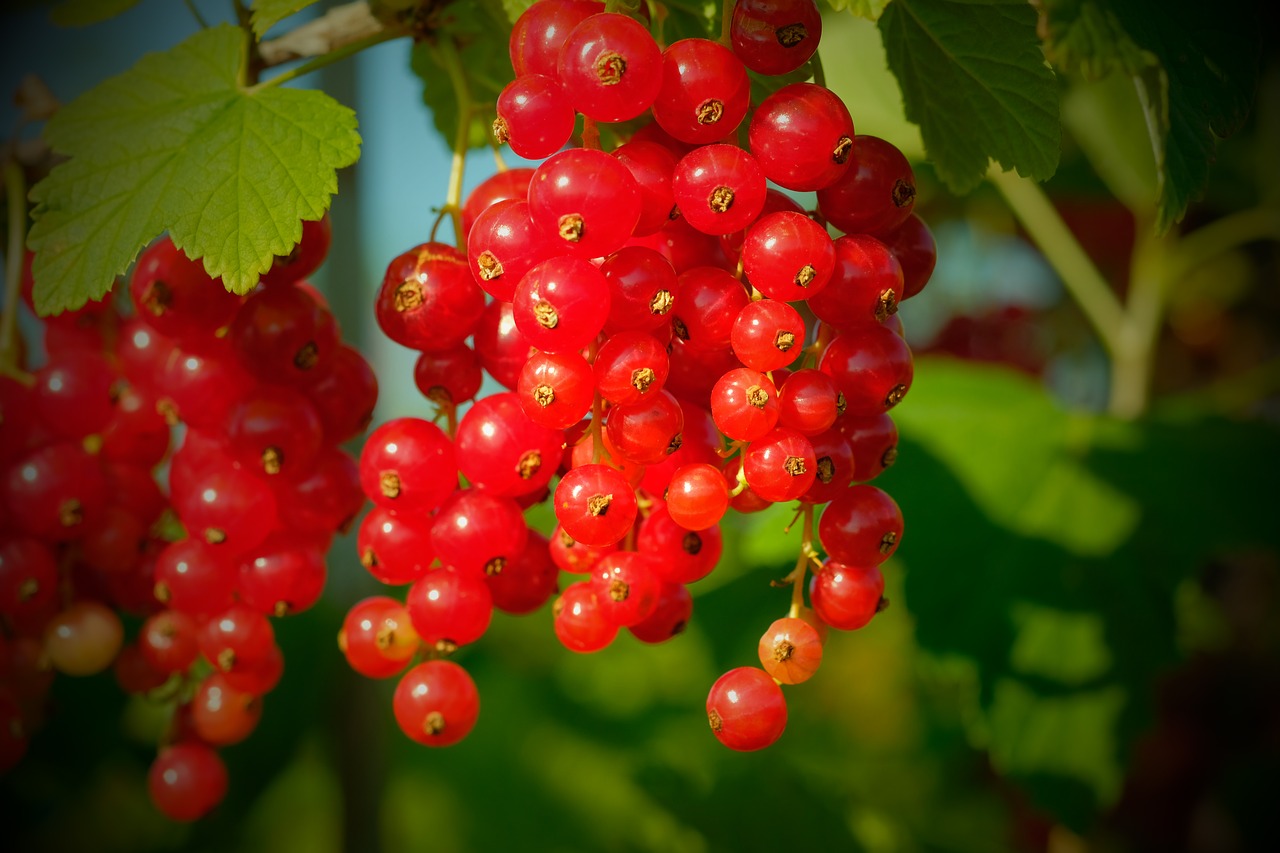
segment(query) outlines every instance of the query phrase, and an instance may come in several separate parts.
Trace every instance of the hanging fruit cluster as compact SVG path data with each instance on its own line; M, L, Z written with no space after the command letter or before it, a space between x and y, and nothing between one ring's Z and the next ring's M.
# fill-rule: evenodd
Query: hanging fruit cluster
M388 421L371 434L360 463L360 483L375 506L360 528L359 559L380 582L409 588L404 600L378 595L352 607L339 640L352 667L373 678L401 676L393 701L395 718L408 737L427 745L454 744L474 727L480 707L475 683L449 655L484 635L494 611L531 613L556 594L551 625L560 642L577 653L601 650L625 627L644 643L668 641L692 618L691 585L714 571L721 552L720 521L727 511L754 512L774 503L798 502L803 526L789 615L771 625L760 641L760 667L734 668L711 687L706 713L715 736L734 750L762 749L782 735L787 711L778 683L799 683L819 666L826 629L859 629L883 606L881 564L899 547L904 520L892 497L867 483L895 460L897 434L887 412L904 398L912 381L912 358L895 312L924 287L936 261L932 236L914 211L914 177L903 155L886 140L859 135L842 99L817 82L791 82L752 104L751 75L790 75L815 58L822 22L813 0L739 0L717 41L691 37L662 48L641 21L585 0L539 0L516 21L509 44L515 79L498 98L494 137L540 166L502 171L478 186L459 212L459 245L426 242L391 260L376 299L377 322L391 340L420 352L413 378L447 425L409 416ZM527 527L523 510L551 499L558 524L547 538ZM625 144L601 151L599 123L611 123ZM476 399L485 373L506 390ZM791 194L816 192L816 211L808 212ZM581 116L581 145L565 149ZM558 591L561 570L579 578Z
M365 430L378 393L374 373L359 353L345 344L323 297L305 281L329 251L328 218L304 224L302 242L291 256L279 259L252 294L236 297L164 237L144 251L133 270L126 299L100 301L43 321L43 344L49 358L35 372L0 376L0 681L0 771L20 760L29 734L40 726L54 673L84 677L112 667L123 690L171 702L175 716L148 777L152 799L162 812L178 821L198 818L219 802L227 786L227 772L216 750L250 736L285 667L271 621L312 607L325 583L325 556L333 535L355 517L363 504L356 462L337 445ZM121 613L142 624L127 641Z

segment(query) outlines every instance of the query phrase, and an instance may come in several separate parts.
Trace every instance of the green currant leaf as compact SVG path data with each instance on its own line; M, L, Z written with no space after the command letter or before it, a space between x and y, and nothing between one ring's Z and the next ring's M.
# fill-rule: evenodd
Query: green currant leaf
M237 294L249 291L277 255L285 255L301 238L301 221L321 218L337 188L336 170L356 161L360 143L354 113L320 92L281 88L248 88L242 84L248 35L234 26L222 25L197 33L168 52L146 55L132 69L104 82L62 109L45 129L51 147L70 158L32 189L34 223L27 243L37 253L33 266L36 308L43 315L76 308L107 293L147 242L165 231L188 256L203 259L205 269Z
M83 27L98 23L117 16L137 5L141 0L63 0L50 11L50 19L54 24L64 27Z
M1181 590L1213 556L1280 544L1272 510L1270 472L1280 467L1280 445L1274 428L1189 415L1154 415L1138 424L1062 411L1037 383L1004 369L921 357L912 393L893 413L901 434L899 461L875 482L896 498L909 521L897 558L905 564L905 600L914 620L916 640L928 655L956 666L959 681L972 684L975 707L965 730L971 744L988 750L994 767L1024 787L1037 804L1074 829L1082 830L1118 796L1132 740L1151 714L1146 686L1179 655L1175 606ZM1186 494L1220 494L1229 487L1241 500L1229 502L1186 501Z
M902 88L907 118L920 125L925 147L942 180L955 192L969 192L983 179L991 159L1037 181L1049 178L1058 166L1060 130L1057 87L1052 70L1045 64L1036 35L1036 14L1024 0L897 0L889 5L878 22L889 63Z
M513 76L506 44L510 26L501 10L486 3L454 3L443 10L445 16L432 38L420 41L414 46L411 58L411 69L424 81L423 99L431 111L435 127L450 145L457 139L460 111L454 85L447 67L449 60L443 41L449 39L455 45L460 73L464 78L473 104L492 103ZM486 109L472 110L467 138L468 147L487 146L495 113L491 105ZM495 30L505 33L500 37L495 36Z
M252 0L252 24L255 35L258 39L262 38L270 28L282 20L315 3L318 0Z
M1212 27L1204 24L1202 7L1185 2L1162 4L1158 13L1139 4L1100 0L1041 0L1046 53L1057 66L1091 79L1114 73L1130 76L1139 93L1157 169L1157 230L1163 231L1182 218L1189 204L1204 189L1218 141L1238 130L1248 115L1257 78L1260 45L1258 7L1246 0L1227 0L1215 7Z
M826 4L835 11L847 11L855 15L874 21L879 19L891 0L826 0Z
M533 0L501 0L502 7L509 21L514 24L514 23L524 11L532 5Z

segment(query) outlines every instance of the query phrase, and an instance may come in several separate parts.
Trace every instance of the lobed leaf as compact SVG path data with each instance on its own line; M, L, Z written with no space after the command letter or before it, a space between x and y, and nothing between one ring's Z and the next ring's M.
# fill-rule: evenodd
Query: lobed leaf
M907 118L920 125L925 147L942 180L955 192L968 192L982 180L992 159L1024 176L1044 181L1056 171L1059 155L1058 91L1052 70L1045 64L1036 35L1036 14L1024 0L897 0L889 5L878 22L889 63L901 85Z
M318 0L252 0L251 4L252 12L252 24L255 36L259 40L276 24L282 20L315 3Z
M236 27L224 25L199 32L166 53L147 55L128 71L101 84L61 110L46 128L50 145L70 158L32 189L34 222L27 242L34 251L35 305L41 314L56 313L104 296L148 241L167 230L175 243L192 258L202 258L206 271L237 293L248 292L277 255L286 254L301 238L301 221L321 218L337 188L336 170L355 162L360 151L354 113L322 93L284 88L249 89L241 84L247 35Z
M1158 14L1138 4L1101 0L1043 0L1043 14L1046 54L1061 68L1093 79L1113 72L1130 76L1138 88L1157 168L1158 196L1157 229L1163 231L1182 218L1189 204L1204 189L1218 140L1234 133L1247 117L1257 79L1261 32L1257 5L1243 0L1226 0L1215 8L1211 21L1205 21L1202 7L1184 2L1162 4Z

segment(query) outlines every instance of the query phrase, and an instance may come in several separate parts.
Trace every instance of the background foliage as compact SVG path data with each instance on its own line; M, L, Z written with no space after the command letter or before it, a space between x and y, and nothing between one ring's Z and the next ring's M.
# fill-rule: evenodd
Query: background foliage
M901 312L918 358L915 387L895 416L902 433L899 462L878 482L902 504L908 532L887 573L892 607L859 633L832 636L819 676L787 694L792 718L784 739L763 754L729 754L707 735L701 709L708 686L724 668L751 663L759 633L786 609L787 591L769 587L795 559L787 507L737 520L718 572L696 586L696 616L687 635L656 649L623 638L601 655L571 656L551 638L548 612L502 620L464 660L482 690L482 723L462 745L435 753L414 747L393 728L389 684L372 684L348 672L332 641L345 607L371 589L346 541L334 546L329 597L278 630L289 668L250 741L225 751L234 781L226 804L194 829L166 824L150 810L142 783L165 709L123 697L110 681L59 679L51 721L20 768L0 783L0 810L20 849L169 850L750 850L802 846L846 850L1239 850L1276 848L1280 832L1270 795L1280 770L1279 525L1272 481L1280 466L1277 431L1280 199L1280 64L1273 44L1259 40L1258 4L1066 0L899 0L830 3L822 50L825 79L849 104L859 131L892 139L916 161L921 210L939 238L936 280ZM38 302L55 311L104 292L141 246L165 228L239 290L299 236L293 225L334 201L335 247L323 284L349 330L364 328L383 263L378 235L401 227L417 243L444 195L415 198L413 222L396 222L386 186L428 195L409 175L446 172L447 145L484 146L489 104L506 77L502 25L521 3L457 3L428 21L434 37L370 50L418 73L430 118L415 97L400 108L439 155L397 164L399 183L379 183L376 160L395 148L368 123L359 65L335 65L304 80L330 93L253 80L249 37L211 17L209 30L169 13L166 45L146 25L164 3L64 0L51 10L58 24L101 24L110 37L172 50L125 69L62 61L57 94L69 101L45 133L65 161L35 192ZM424 413L402 356L369 339L385 392L381 414ZM667 37L714 34L715 4L668 4ZM287 30L307 2L254 2L245 12L259 37ZM96 31L36 29L47 9L17 19L50 55ZM252 136L268 140L254 176L212 155ZM236 176L288 189L260 197L226 191ZM470 107L450 83L451 51L463 59ZM183 194L155 191L144 174L177 179ZM373 4L392 28L406 3ZM466 180L471 187L490 169L481 151ZM360 143L348 105L360 116L365 156L351 174Z

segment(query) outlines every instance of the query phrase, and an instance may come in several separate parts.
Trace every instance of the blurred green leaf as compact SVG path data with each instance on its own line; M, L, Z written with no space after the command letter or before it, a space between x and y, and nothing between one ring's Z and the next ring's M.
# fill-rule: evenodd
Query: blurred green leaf
M141 0L63 0L50 11L50 18L57 26L72 27L80 27L92 25L112 18L136 6Z
M968 192L981 182L992 159L1024 176L1043 181L1056 171L1059 154L1059 121L1058 90L1053 73L1044 62L1036 34L1036 14L1024 0L895 0L878 21L888 60L902 88L907 118L920 125L925 147L941 179L956 193Z
M251 4L252 12L252 24L255 37L260 40L273 26L288 17L313 4L318 0L252 0Z
M1131 210L1145 219L1155 208L1159 193L1156 163L1143 106L1133 79L1122 75L1112 75L1093 82L1081 81L1074 83L1064 94L1062 104L1063 122L1111 193Z
M1138 424L1066 413L1033 381L1007 370L938 359L919 359L914 394L894 413L902 435L900 462L880 479L903 507L908 529L898 555L908 567L905 593L921 647L931 654L972 665L978 714L968 724L972 742L989 750L997 767L1025 786L1037 804L1080 831L1116 798L1132 738L1150 716L1150 694L1132 687L1148 684L1179 655L1174 611L1179 585L1216 553L1280 545L1280 529L1274 524L1268 471L1280 470L1280 446L1274 428L1195 417L1154 417ZM1236 501L1188 500L1187 495L1217 495L1231 491Z
M1219 140L1236 132L1247 118L1257 81L1260 46L1259 6L1249 0L1228 0L1215 4L1208 19L1204 5L1183 0L1160 4L1158 10L1142 3L1125 3L1112 0L1042 0L1047 55L1062 68L1095 78L1116 72L1131 77L1138 86L1158 170L1159 194L1157 229L1161 232L1182 218L1189 204L1203 191Z
M855 15L871 21L878 20L891 0L826 0L828 6L837 11L847 11Z

